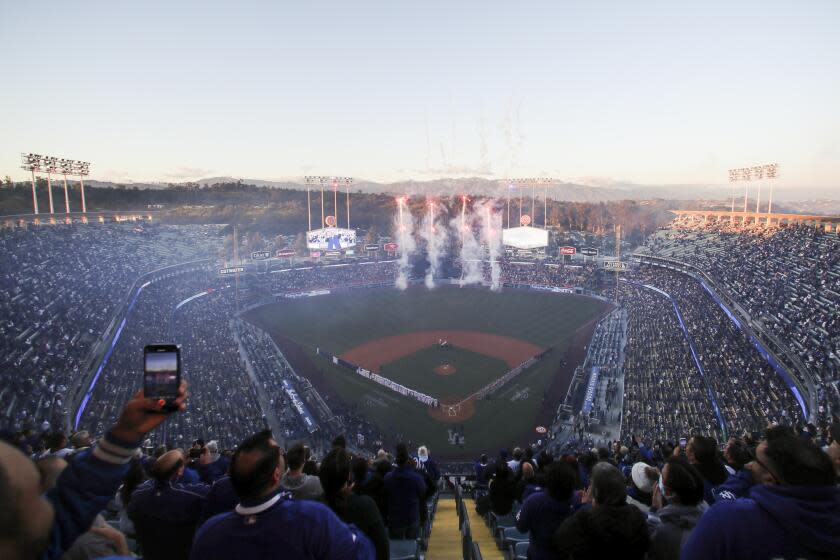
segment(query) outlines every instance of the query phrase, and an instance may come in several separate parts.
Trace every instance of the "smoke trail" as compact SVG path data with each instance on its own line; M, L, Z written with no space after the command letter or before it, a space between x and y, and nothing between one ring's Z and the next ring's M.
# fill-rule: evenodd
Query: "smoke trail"
M496 211L496 200L485 200L475 206L474 211L480 224L480 234L482 243L487 247L487 253L490 263L490 278L491 290L498 291L501 289L501 268L499 260L502 253L502 218L500 213Z
M480 242L476 235L475 227L481 225L476 223L476 218L471 210L462 218L460 213L450 221L450 228L457 233L456 239L460 240L459 257L462 271L459 286L483 283L482 260L483 256Z
M416 249L416 243L414 239L414 221L406 198L404 202L398 202L398 208L395 217L395 229L398 246L398 250L400 254L398 261L398 271L394 286L401 290L405 290L408 286L410 271L410 259Z
M425 280L425 284L428 289L433 289L435 285L434 279L438 272L443 256L446 251L446 247L448 236L448 231L445 226L440 224L441 205L430 200L427 205L427 210L420 229L420 236L426 241L427 249L427 257L429 261L429 266L426 271Z

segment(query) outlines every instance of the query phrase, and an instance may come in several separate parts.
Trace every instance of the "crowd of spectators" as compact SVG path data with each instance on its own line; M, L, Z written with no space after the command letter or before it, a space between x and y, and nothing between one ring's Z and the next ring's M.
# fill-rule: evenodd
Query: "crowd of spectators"
M0 404L0 429L20 430L63 426L67 419L67 395L80 380L89 354L126 298L128 290L140 275L156 269L214 255L220 242L217 226L173 226L148 223L109 223L105 224L61 224L0 230Z
M700 432L720 437L720 429L704 380L693 361L689 345L680 326L671 301L660 293L633 285L623 285L620 303L627 309L628 329L624 365L624 394L622 432L624 436L635 434L648 440L676 440L681 434Z
M13 485L0 492L3 528L0 532L0 552L3 558L57 558L71 547L80 548L73 557L127 556L137 551L146 559L227 558L272 558L280 550L294 558L350 558L388 560L391 543L418 545L417 539L428 540L441 475L429 450L423 446L411 453L404 443L396 445L393 455L381 449L374 455L353 453L342 435L334 439L322 457L316 456L305 441L290 443L284 452L268 429L244 437L231 452L218 453L216 442L199 439L180 447L159 446L150 452L139 445L165 418L172 422L198 404L190 385L190 406L186 406L187 383L179 391L177 414L160 413L158 403L135 395L121 411L115 425L97 443L74 434L72 449L65 439L41 452L0 441L0 481ZM50 501L25 503L45 492ZM40 518L46 508L53 509L55 518ZM10 479L11 471L23 473ZM22 528L24 533L7 533Z
M701 269L742 306L754 321L789 349L822 385L819 389L820 421L840 408L840 272L840 236L807 226L761 227L744 228L724 222L716 223L675 222L671 227L661 230L649 238L643 251L653 255L673 258Z
M587 379L586 373L597 376L591 396L587 388L581 408L581 413L572 419L572 437L579 442L595 439L618 439L621 419L623 397L625 393L623 360L626 337L627 314L624 308L616 308L603 318L596 327L588 346L586 358L576 374Z
M167 341L182 346L182 376L191 383L191 390L200 403L168 424L166 434L154 434L154 439L179 445L206 436L218 441L223 449L231 447L248 433L267 425L233 336L230 320L235 312L233 289L217 277L212 269L186 273L152 283L142 291L99 378L79 424L94 434L101 434L115 419L119 411L119 403L124 402L143 385L143 349L145 345ZM205 294L186 303L176 310L177 304L199 293Z
M683 320L713 398L718 403L724 424L730 433L739 435L760 431L770 424L803 425L806 421L793 393L780 376L758 351L744 332L736 326L698 281L687 275L659 267L648 266L640 268L633 278L668 293L675 301Z
M387 559L392 546L428 538L441 476L429 450L421 446L414 454L403 443L396 446L393 455L382 449L374 456L350 452L343 437L335 438L325 456L317 458L304 441L290 445L284 452L268 430L246 436L232 453L219 457L214 445L197 439L188 447L144 452L137 446L157 425L178 415L159 414L156 403L135 396L122 410L115 425L97 443L75 433L70 448L65 438L41 453L0 442L0 477L10 490L0 494L5 531L0 532L0 553L11 559L114 556L127 557L138 551L145 558L272 558L280 550L293 557ZM730 438L722 450L715 438L688 432L685 445L670 440L654 446L637 436L604 448L571 450L558 455L533 447L504 450L491 460L484 456L476 462L474 472L475 508L486 518L501 546L527 542L528 558L599 558L617 555L630 559L782 557L826 559L835 557L840 543L840 423L836 422L828 434L797 433L785 426L770 427L760 438ZM176 404L184 415L195 401L186 402L186 387L182 387Z
M396 277L397 265L396 261L369 261L365 262L307 266L296 268L271 271L269 283L265 288L273 294L293 293L327 289L339 289L381 284L392 285Z
M836 419L829 435L798 434L786 426L771 426L758 437L731 438L721 447L716 438L685 431L682 440L664 440L653 445L647 438L632 436L604 447L588 449L579 447L553 453L535 448L503 450L494 459L484 455L474 464L476 511L484 517L498 545L513 556L522 557L518 545L527 544L527 558L535 560L619 557L650 560L716 558L835 558L840 539L840 425Z
M309 427L296 409L283 385L284 379L299 394L296 376L279 354L277 348L265 332L242 320L235 320L234 327L247 355L256 377L257 388L266 398L268 409L265 414L273 414L279 424L274 428L281 430L278 436L282 436L285 440L295 440L308 439L315 449L320 448L321 439L326 436L313 433L317 423Z
M500 268L500 281L504 284L517 284L558 288L582 288L591 289L595 288L598 277L596 264L592 263L577 265L549 262L518 260L514 258L505 258L498 261ZM485 262L483 268L485 282L491 282L491 263Z

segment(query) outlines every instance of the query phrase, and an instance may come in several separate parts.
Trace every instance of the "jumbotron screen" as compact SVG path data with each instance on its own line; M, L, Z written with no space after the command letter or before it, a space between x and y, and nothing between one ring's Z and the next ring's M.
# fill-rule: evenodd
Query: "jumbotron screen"
M307 231L307 248L311 250L322 250L326 251L335 250L344 250L350 248L354 248L356 244L356 231L352 229L338 228L328 228Z
M519 249L534 249L548 246L548 231L544 229L536 228L528 226L509 228L503 230L503 245L510 246Z

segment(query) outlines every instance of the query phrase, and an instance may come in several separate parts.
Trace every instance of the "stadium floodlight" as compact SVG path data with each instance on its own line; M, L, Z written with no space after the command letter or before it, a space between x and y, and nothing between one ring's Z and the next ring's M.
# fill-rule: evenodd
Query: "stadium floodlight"
M353 182L353 177L338 177L334 176L330 178L333 185L334 193L335 215L337 225L338 221L337 192L341 185L345 186L346 198L347 229L350 229L350 187Z
M82 208L82 212L86 214L86 202L85 195L83 178L89 175L90 162L74 161L74 175L79 175L81 196Z
M778 174L778 163L767 164L741 168L731 169L728 172L730 183L745 182L744 215L748 210L748 191L749 183L753 181L769 180L777 178ZM761 184L759 181L756 202L756 206L755 215L759 214L760 208ZM772 214L773 183L770 183L770 192L767 215ZM734 212L734 193L733 191L732 211ZM768 223L770 219L768 215ZM734 221L734 214L732 218Z
M523 208L523 189L530 187L532 191L532 201L530 215L524 220L532 224L537 224L534 218L535 210L536 189L541 186L544 191L544 229L547 228L547 189L553 182L553 178L543 177L527 177L523 178L518 178L508 179L504 181L508 186L508 204L509 206L510 191L516 188L520 188L519 216L520 226L523 222L522 208ZM508 228L509 226L509 208L508 210Z
M42 155L31 153L21 153L21 168L31 172L33 207L33 213L38 216L39 210L36 189L36 178L35 173L41 171L41 163Z
M54 207L52 190L51 185L51 175L58 172L58 158L51 156L44 156L43 161L43 171L47 173L48 198L50 214L54 214Z
M73 160L61 158L58 163L59 172L63 178L63 182L65 198L65 209L67 214L70 214L69 195L67 180L67 175L73 175Z
M306 185L307 193L307 205L308 227L308 231L312 231L311 216L311 187L315 182L316 177L312 176L305 176L304 179Z
M311 190L315 185L319 185L321 194L320 202L321 208L321 228L324 228L326 219L325 212L325 184L331 183L334 191L334 213L337 227L338 223L337 192L342 185L345 187L347 204L347 228L350 229L350 187L353 182L353 178L349 177L323 176L305 176L304 180L307 187L308 225L310 231L312 230L311 207Z

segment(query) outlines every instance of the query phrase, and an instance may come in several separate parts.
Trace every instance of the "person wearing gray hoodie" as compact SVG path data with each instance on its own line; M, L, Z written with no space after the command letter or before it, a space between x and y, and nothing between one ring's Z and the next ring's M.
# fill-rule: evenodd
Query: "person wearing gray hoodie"
M303 473L303 469L306 459L306 449L302 443L297 443L288 450L285 456L289 469L283 476L280 482L281 488L290 492L296 500L313 500L320 501L324 494L322 486L318 476L307 475Z
M666 461L658 482L653 491L653 504L648 517L648 525L651 535L651 542L647 556L648 560L679 560L682 547L707 507L704 501L704 485L702 476L697 469L682 458L672 457Z

